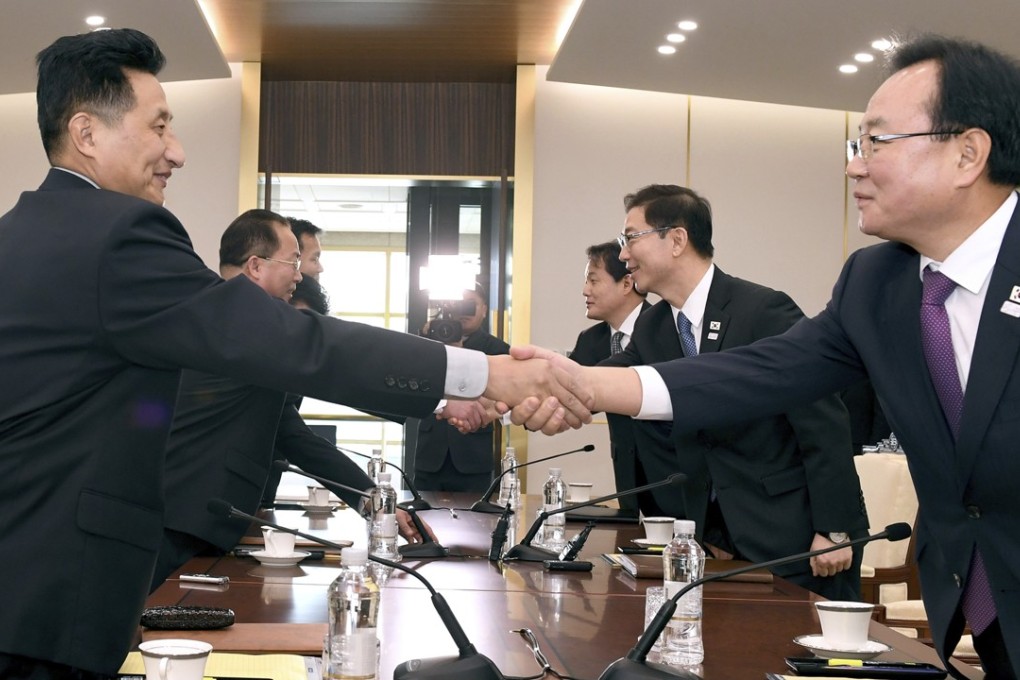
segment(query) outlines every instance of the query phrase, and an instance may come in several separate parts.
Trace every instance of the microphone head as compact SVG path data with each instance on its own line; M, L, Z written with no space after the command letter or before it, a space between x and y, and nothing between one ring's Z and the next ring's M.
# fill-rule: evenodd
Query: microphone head
M684 484L687 478L686 474L680 473L674 473L667 478L671 485L675 486L679 486Z
M884 530L887 535L887 540L892 541L899 541L910 537L912 533L912 527L907 523L902 522L889 525Z
M229 503L221 499L212 499L207 505L207 510L211 513L218 516L228 517L232 514L233 506Z
M590 452L594 450L596 446L592 444L588 444L583 447L582 451L586 452Z
M280 471L288 471L290 467L289 461L285 459L277 459L273 461L273 468Z

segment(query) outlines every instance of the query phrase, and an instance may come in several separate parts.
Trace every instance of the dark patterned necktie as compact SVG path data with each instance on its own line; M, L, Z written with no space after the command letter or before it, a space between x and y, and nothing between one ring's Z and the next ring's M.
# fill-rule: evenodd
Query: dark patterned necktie
M698 352L697 344L692 332L692 325L690 320L685 316L683 312L679 312L677 319L677 326L681 343L685 357L692 357L697 356Z
M920 315L923 347L930 375L955 441L958 434L963 404L963 393L956 365L948 316L944 304L946 300L956 287L956 283L941 273L926 268L923 273L922 301ZM996 611L981 553L975 548L963 597L962 608L968 623L974 633L980 635L996 619Z
M611 339L611 354L617 354L623 351L622 342L624 335L624 331L617 331L612 334Z

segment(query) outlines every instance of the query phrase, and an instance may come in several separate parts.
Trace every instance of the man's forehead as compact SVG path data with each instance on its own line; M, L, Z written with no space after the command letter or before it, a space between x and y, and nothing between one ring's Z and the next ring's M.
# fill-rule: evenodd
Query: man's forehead
M938 85L938 65L931 60L912 65L894 73L878 88L872 97L859 127L862 132L896 126L908 121L915 121L919 115L928 118L931 103Z

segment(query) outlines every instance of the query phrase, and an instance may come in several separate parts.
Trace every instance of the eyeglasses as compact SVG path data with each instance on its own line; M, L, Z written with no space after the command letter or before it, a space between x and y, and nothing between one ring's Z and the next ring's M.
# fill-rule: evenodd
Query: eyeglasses
M561 680L576 680L576 679L560 673L552 668L548 660L540 648L536 637L530 629L526 628L510 630L511 633L518 633L530 646L536 661L541 667L541 673L525 678L515 678L512 680L537 680L545 677L548 673Z
M847 161L851 162L855 156L860 156L862 160L867 161L872 157L875 143L885 143L899 139L926 136L950 136L959 135L963 131L947 131L938 131L911 133L899 133L878 135L862 134L856 139L847 140Z
M299 258L294 261L290 261L261 256L255 256L261 259L279 263L289 265L296 271L299 271L301 266L301 259Z
M652 233L666 231L676 228L676 226L666 226L668 227L663 227L628 233L624 232L618 235L616 240L621 249L628 247L631 242L641 237Z

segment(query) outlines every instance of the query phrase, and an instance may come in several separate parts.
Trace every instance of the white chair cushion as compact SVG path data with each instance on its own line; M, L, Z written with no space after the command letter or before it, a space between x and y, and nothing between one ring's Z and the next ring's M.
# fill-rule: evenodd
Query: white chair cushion
M922 600L902 600L900 601L885 603L886 611L886 615L887 619L917 621L927 621L927 617L923 602Z

